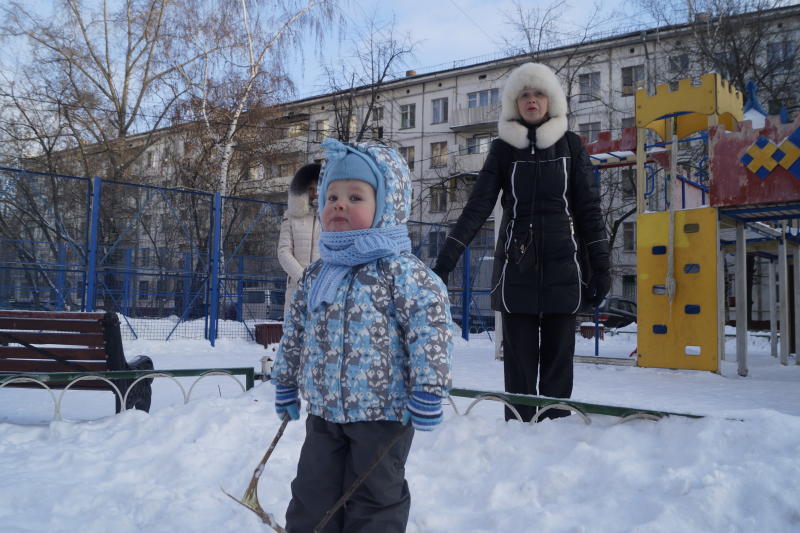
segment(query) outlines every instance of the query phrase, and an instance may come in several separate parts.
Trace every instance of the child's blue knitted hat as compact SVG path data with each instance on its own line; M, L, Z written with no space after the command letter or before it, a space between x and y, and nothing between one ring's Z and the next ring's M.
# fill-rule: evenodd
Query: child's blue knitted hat
M376 211L373 225L380 220L383 209L383 202L385 186L382 172L378 168L375 162L368 154L355 149L332 138L328 138L322 142L322 146L326 151L326 162L323 168L319 192L319 212L322 213L326 200L328 185L335 180L346 179L351 179L363 181L371 185L376 192Z

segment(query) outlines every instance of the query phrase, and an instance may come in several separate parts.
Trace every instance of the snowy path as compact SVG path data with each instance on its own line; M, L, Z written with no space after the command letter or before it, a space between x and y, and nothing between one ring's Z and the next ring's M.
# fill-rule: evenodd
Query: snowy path
M749 531L796 532L800 526L800 366L781 367L769 354L763 338L751 341L750 377L738 378L734 362L723 362L722 374L577 364L574 399L707 414L700 420L678 418L614 425L616 419L595 415L587 427L576 417L533 425L503 422L500 404L482 403L467 417L457 417L449 407L440 430L416 435L406 472L413 497L409 533L581 531L600 532ZM157 380L152 413L129 412L113 417L113 402L107 393L78 392L64 404L65 417L97 420L41 423L49 419L48 400L41 391L0 390L0 532L172 532L265 531L256 517L226 498L220 486L239 496L279 424L272 410L273 388L263 383L243 395L232 382L214 378L185 406L168 380ZM215 350L200 341L150 342L126 342L126 354L149 353L160 367L257 364L265 350L244 342L222 341ZM264 507L282 519L303 435L303 425L292 422L269 463L259 489ZM454 373L456 386L502 390L502 369L485 337L458 342ZM627 355L631 344L619 334L604 341L603 349ZM589 355L594 343L579 339ZM456 400L464 408L468 399Z

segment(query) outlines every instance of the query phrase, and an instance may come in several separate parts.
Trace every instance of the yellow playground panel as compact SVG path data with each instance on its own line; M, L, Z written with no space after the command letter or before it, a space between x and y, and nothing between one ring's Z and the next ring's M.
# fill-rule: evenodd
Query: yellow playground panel
M718 217L716 207L675 211L673 253L669 254L669 212L642 213L637 216L637 251L638 271L637 282L638 314L638 365L644 367L718 371L719 358L718 313ZM672 259L675 292L670 303L667 289L668 263Z
M665 117L675 117L677 138L681 139L717 123L721 123L731 132L734 128L735 122L743 119L743 99L742 94L716 73L701 75L699 86L692 85L692 79L683 79L678 82L677 90L672 90L665 84L657 86L655 95L648 95L645 89L637 89L635 97L635 110L637 128L648 128L657 132L661 139L667 141Z

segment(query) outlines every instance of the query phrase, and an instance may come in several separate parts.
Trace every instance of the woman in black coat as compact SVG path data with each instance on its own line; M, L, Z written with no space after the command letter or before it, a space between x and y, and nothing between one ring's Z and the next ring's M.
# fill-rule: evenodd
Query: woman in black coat
M498 138L494 140L469 200L438 256L433 269L446 281L462 253L492 212L499 193L503 209L495 255L491 297L493 309L502 313L504 344L504 371L506 392L569 398L572 391L575 336L575 315L584 304L599 305L610 287L608 242L601 214L599 195L589 159L576 134L567 130L567 100L560 83L550 68L542 64L526 63L511 72L503 90L501 115L498 124ZM518 410L526 422L536 414L536 408L518 406ZM543 415L551 417L566 416L568 411L550 410ZM514 416L506 409L506 420Z

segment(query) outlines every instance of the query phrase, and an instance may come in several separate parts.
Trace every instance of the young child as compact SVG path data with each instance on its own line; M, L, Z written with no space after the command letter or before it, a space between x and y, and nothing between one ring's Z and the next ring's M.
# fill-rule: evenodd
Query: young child
M411 500L403 471L415 430L432 430L442 419L442 400L449 391L452 344L449 304L446 286L412 253L406 223L410 214L411 184L408 167L399 154L385 146L360 144L346 145L329 138L322 143L327 152L319 189L319 210L323 229L320 239L320 259L307 267L293 298L271 378L276 386L277 415L299 419L301 394L307 405L306 434L292 488L292 498L286 513L286 529L290 532L311 532L359 476L368 469L388 442L403 434L326 526L323 532L405 532Z

